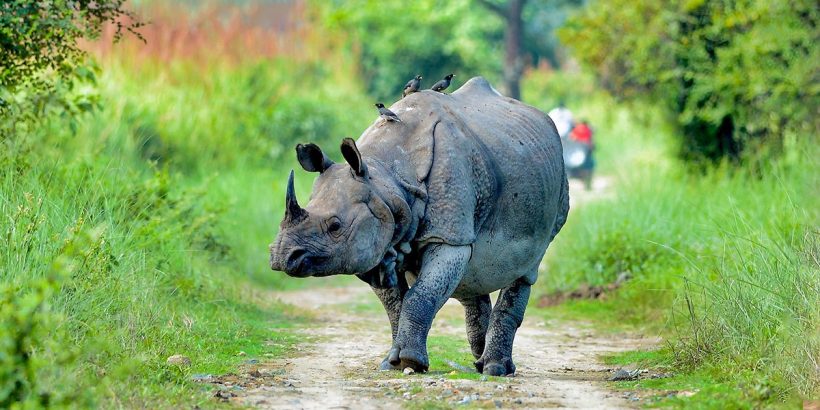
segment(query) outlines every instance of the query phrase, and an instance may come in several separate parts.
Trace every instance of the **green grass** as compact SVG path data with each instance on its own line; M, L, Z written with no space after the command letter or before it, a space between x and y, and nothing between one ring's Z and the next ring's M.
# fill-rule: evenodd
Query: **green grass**
M660 355L676 377L659 381L634 383L626 386L637 389L684 389L691 384L701 389L697 395L663 401L662 405L727 408L790 405L802 398L818 398L820 386L820 262L818 247L820 216L818 148L807 141L790 143L779 160L748 158L740 168L726 164L706 170L690 170L670 159L672 130L653 122L632 118L626 108L613 108L615 121L599 124L597 136L601 151L601 171L615 177L614 197L580 205L571 211L568 222L547 253L546 267L534 289L532 301L547 293L578 288L580 284L599 285L613 282L624 271L633 277L604 301L574 301L549 309L530 308L530 314L588 320L599 326L618 331L643 330L663 335L669 348L656 353L634 352L636 362L644 355ZM591 92L579 111L596 113L609 101L603 96ZM554 86L553 80L537 79L535 86ZM538 87L529 88L537 96ZM767 394L755 394L761 388Z
M428 352L430 360L430 372L440 372L446 374L446 378L467 379L475 380L480 378L480 374L473 372L465 372L454 368L449 364L452 362L473 370L473 363L475 360L471 354L469 345L465 337L447 336L433 334L428 337Z
M576 214L580 230L569 230L571 250L561 249L567 242L556 242L554 268L550 272L559 283L571 286L580 282L602 283L612 281L617 272L627 269L635 278L618 291L617 299L604 303L627 320L664 321L670 339L675 340L677 359L683 365L693 366L718 361L733 363L738 371L754 368L764 376L780 382L777 392L784 398L792 394L814 395L818 385L815 364L820 347L817 330L820 326L820 278L817 274L817 208L812 192L815 164L800 162L768 170L772 174L762 177L743 175L667 176L673 183L628 184L614 204L591 204ZM586 241L572 240L579 233ZM572 255L582 255L569 265Z
M206 388L189 380L192 373L227 373L248 358L277 357L287 354L295 340L289 327L310 319L292 308L268 301L265 291L315 285L320 281L296 280L269 270L267 245L275 237L284 202L284 178L296 162L291 150L296 141L318 141L332 150L351 127L362 128L373 118L356 81L347 81L348 88L330 85L344 71L321 64L274 61L241 67L197 67L181 61L165 65L148 61L129 68L114 60L107 63L95 89L83 89L100 103L95 110L70 116L52 109L31 125L4 139L0 163L0 284L0 405L24 399L31 405L67 405L117 407L215 406ZM306 202L313 175L299 172L297 178L299 196ZM173 353L190 357L192 367L179 370L164 363ZM314 84L310 93L297 92L286 80L295 78ZM350 277L330 281L348 284Z
M64 162L46 155L32 158L24 173L5 167L1 181L0 211L8 217L0 221L4 251L0 253L3 286L7 289L5 302L36 313L29 318L15 318L15 307L0 316L4 326L0 337L6 349L18 341L32 353L29 359L4 349L3 383L22 382L37 393L48 394L52 403L92 403L105 406L148 407L188 403L189 391L201 390L189 380L191 372L221 373L229 370L241 360L234 355L241 350L257 356L267 353L280 356L293 340L286 329L301 318L290 309L254 298L229 259L230 244L223 241L217 230L219 211L203 199L202 187L181 188L182 180L167 173L115 165L114 158L77 156ZM165 365L165 358L174 354L189 356L194 366L183 372ZM15 363L26 363L32 374L25 375ZM49 290L43 293L36 291L41 285ZM204 401L208 396L196 396L195 401ZM266 340L278 343L266 348Z
M720 362L710 363L685 372L675 372L675 362L669 359L674 355L667 347L659 350L627 352L606 357L605 362L610 365L629 366L644 369L649 369L651 373L666 375L660 378L651 378L634 381L610 382L615 389L641 392L644 398L644 405L648 407L679 408L725 408L738 409L771 408L800 409L802 401L798 396L791 396L784 399L776 397L777 387L780 383L753 371L726 373L726 367L732 367L731 363Z

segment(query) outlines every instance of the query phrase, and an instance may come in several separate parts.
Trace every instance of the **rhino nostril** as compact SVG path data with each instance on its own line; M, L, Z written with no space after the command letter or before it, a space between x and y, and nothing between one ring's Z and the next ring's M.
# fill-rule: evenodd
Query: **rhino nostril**
M297 266L301 259L307 254L307 250L302 248L297 248L291 252L285 260L288 266L293 266L293 267Z
M288 258L288 260L292 260L300 257L307 253L308 252L304 249L299 248L291 252Z

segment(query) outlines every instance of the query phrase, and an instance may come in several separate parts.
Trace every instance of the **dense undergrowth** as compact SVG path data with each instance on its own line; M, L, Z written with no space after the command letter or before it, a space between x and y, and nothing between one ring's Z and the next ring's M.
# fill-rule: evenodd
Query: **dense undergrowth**
M663 116L648 107L633 107L630 112L623 108L609 109L609 116L599 116L598 139L603 170L617 180L609 197L578 206L548 252L546 269L537 288L540 294L576 288L581 284L600 285L613 282L626 271L632 279L605 300L572 302L566 309L597 320L600 324L622 328L624 324L657 330L668 340L654 363L664 363L684 375L712 369L710 379L728 390L765 389L766 394L726 395L724 405L735 400L773 404L800 397L817 397L820 386L820 236L820 201L818 197L818 148L808 141L790 141L783 156L773 161L770 157L746 158L742 167L729 165L694 171L672 160L670 133L676 131L662 125ZM584 114L597 113L610 102L604 96L591 93L578 105ZM719 405L708 399L710 392L668 404Z
M287 329L302 319L299 313L264 298L264 288L293 286L293 282L268 270L266 245L274 238L284 197L284 180L295 141L315 141L329 145L329 152L352 129L363 129L369 109L354 81L346 88L332 85L334 75L327 64L309 63L301 65L275 60L243 65L199 67L185 62L170 64L146 61L131 68L114 59L103 64L104 72L96 82L71 91L96 104L84 111L68 112L55 106L42 111L42 117L18 127L5 127L0 161L0 281L3 287L0 308L0 408L21 400L28 405L87 405L136 407L210 402L202 387L190 382L191 373L223 373L244 359L235 355L242 350L252 357L282 354L293 340ZM194 364L189 368L168 367L164 360L175 353L188 356ZM310 182L300 181L300 193L309 192ZM311 82L309 92L300 86Z

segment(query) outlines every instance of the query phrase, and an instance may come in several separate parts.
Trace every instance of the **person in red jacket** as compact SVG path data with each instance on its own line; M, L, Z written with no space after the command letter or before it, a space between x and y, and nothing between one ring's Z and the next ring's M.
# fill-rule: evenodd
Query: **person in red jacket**
M588 149L586 157L583 164L573 171L575 175L583 180L586 188L589 191L592 187L592 176L595 165L593 154L594 149L593 132L587 121L582 119L572 130L569 135L569 139L585 145Z
M571 139L587 145L590 149L591 152L594 148L593 138L593 131L589 126L586 120L581 120L572 130L570 134Z

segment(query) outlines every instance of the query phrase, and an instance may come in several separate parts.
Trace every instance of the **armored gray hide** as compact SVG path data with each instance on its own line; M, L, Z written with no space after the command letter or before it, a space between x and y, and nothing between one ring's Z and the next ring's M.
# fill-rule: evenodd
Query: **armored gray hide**
M511 357L513 337L523 317L531 286L537 279L539 265L548 245L565 223L569 207L568 187L563 163L561 143L551 119L539 110L498 94L482 77L474 78L450 95L427 90L409 95L389 108L401 118L402 122L375 121L356 142L346 141L341 149L350 166L335 164L314 151L313 160L300 161L307 170L322 171L306 209L288 206L305 222L294 223L286 217L276 243L271 246L271 267L296 276L321 276L338 273L355 273L372 285L387 310L393 332L393 345L381 368L427 370L426 340L434 315L450 296L465 305L468 337L478 370L491 375L513 374L515 370ZM365 189L356 201L367 203L370 210L351 219L374 218L379 221L370 241L348 239L346 243L329 245L321 243L321 231L310 227L310 215L328 215L346 211L346 192ZM309 249L333 249L320 263L305 263ZM502 290L494 307L490 304L489 293ZM370 255L374 247L382 261ZM313 235L306 241L308 229Z

